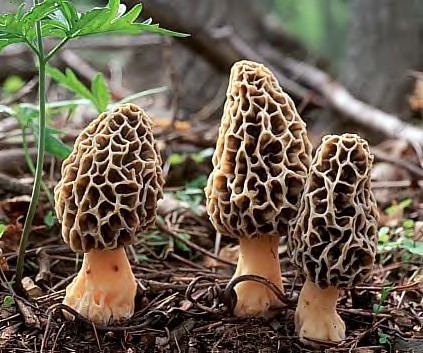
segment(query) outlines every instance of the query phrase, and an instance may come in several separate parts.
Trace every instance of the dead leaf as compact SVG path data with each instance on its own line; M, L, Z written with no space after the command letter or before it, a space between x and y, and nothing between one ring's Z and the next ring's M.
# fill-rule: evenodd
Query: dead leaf
M381 162L375 164L372 170L371 175L371 179L375 181L393 181L404 180L409 179L410 176L408 172L403 169L396 166L390 163L385 162Z
M415 111L423 111L423 73L421 72L415 72L414 75L416 79L414 88L413 93L409 99L409 103L412 110Z
M11 223L13 223L19 218L25 215L27 212L31 198L30 196L26 195L23 195L8 199L0 202L0 207Z
M9 268L7 261L3 255L3 252L1 248L0 249L0 268L3 270L8 270Z
M189 204L183 201L178 200L173 197L173 196L169 194L165 194L161 200L158 200L157 205L157 213L163 216L164 216L174 211L182 208L189 209Z
M44 295L40 287L37 286L32 279L28 277L24 277L22 280L22 284L23 288L31 298L37 298L42 296L43 295Z
M414 232L414 240L417 241L423 241L423 221L417 221L416 223L415 221Z
M40 328L40 321L36 315L31 307L25 304L22 300L16 298L16 302L20 312L23 317L25 324L27 327L31 327Z
M1 350L5 347L12 341L16 340L16 334L18 330L18 325L12 325L2 329L0 336L0 350Z

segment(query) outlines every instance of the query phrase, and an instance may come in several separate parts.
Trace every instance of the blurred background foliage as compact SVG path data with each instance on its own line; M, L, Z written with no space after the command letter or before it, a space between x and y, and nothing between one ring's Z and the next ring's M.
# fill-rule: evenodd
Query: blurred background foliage
M271 0L266 4L269 12L277 16L283 29L288 33L301 41L320 56L330 59L335 68L338 68L345 54L346 40L348 21L348 0ZM102 4L102 2L97 0L72 0L72 3L79 7L82 11L94 6ZM10 0L0 5L0 13L5 12L17 7L23 1ZM141 1L148 5L148 0ZM24 1L29 4L33 1Z
M342 60L345 54L349 13L348 8L348 0L274 0L274 8L281 21L282 28L288 33L299 39L316 53L330 61L335 71L339 70Z

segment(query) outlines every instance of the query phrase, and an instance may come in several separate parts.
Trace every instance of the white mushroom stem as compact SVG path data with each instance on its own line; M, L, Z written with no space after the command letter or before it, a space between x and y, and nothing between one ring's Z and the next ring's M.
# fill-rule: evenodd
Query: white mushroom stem
M134 302L137 285L124 249L125 248L121 247L114 250L93 250L85 254L81 268L77 276L66 288L66 295L63 303L71 307L83 316L97 324L107 325L108 323L132 317L134 310Z
M295 314L295 328L302 342L316 346L319 344L306 340L308 338L325 341L342 341L345 337L345 324L336 311L336 305L339 293L338 288L331 286L324 289L321 288L307 278L299 297L297 308Z
M245 237L240 237L240 245L238 263L234 278L243 275L257 275L272 281L282 292L283 290L280 266L278 252L279 236L261 235L261 236L249 239ZM270 316L271 312L268 310L271 308L281 307L281 303L270 289L263 284L251 281L243 281L235 286L235 291L237 295L237 303L234 311L234 315L239 316Z

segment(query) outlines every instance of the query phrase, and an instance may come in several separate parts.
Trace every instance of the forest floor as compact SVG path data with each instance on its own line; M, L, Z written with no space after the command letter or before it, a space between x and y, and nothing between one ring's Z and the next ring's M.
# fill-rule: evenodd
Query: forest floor
M24 274L25 280L25 292L19 295L13 291L12 285L20 236L29 200L29 192L0 190L0 219L3 224L0 300L0 352L187 352L191 353L222 352L308 352L315 351L301 344L294 330L294 304L283 309L272 320L233 318L223 300L222 294L234 270L237 257L237 240L225 237L219 239L209 221L204 209L203 187L210 168L210 151L194 144L180 153L172 152L166 156L170 167L166 191L167 205L175 205L172 210L159 209L158 224L149 233L139 235L135 244L126 250L138 283L135 314L127 321L107 327L96 326L81 317L69 322L63 316L60 304L64 297L65 289L77 273L83 257L74 254L62 240L59 226L52 216L52 206L45 197L40 201L27 251ZM423 197L421 187L411 179L406 186L384 181L375 182L381 215L379 251L372 275L361 285L342 291L337 310L347 325L347 338L338 345L322 345L325 352L423 352L423 291L422 248L416 247L423 239ZM283 238L279 250L286 294L297 299L303 281L291 266ZM53 184L60 178L59 168L48 163L45 170ZM31 174L14 175L24 185L31 185ZM224 260L220 262L210 257L210 253ZM166 141L165 129L159 136Z

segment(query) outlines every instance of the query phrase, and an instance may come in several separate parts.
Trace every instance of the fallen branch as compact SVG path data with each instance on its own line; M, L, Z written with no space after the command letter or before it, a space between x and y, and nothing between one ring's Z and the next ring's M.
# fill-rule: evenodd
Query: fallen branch
M293 74L300 80L321 94L329 103L333 108L361 125L366 126L381 132L390 137L408 140L423 145L423 129L404 122L397 117L382 111L359 100L352 95L347 89L337 82L324 72L305 63L296 61L288 58L283 58L284 67Z
M24 152L22 148L18 149L6 149L0 151L0 164L2 173L17 174L27 169L27 166ZM37 153L36 148L29 148L28 153L35 164ZM46 155L46 165L51 161L51 157Z
M17 179L7 175L0 173L0 190L2 190L10 192L17 194L31 194L32 190L32 186L30 185L25 184L21 182Z
M371 148L371 152L375 157L378 160L390 163L402 168L406 169L410 174L417 178L423 179L423 170L420 166L413 163L405 159L397 158L399 157L392 156L387 153L376 148Z

